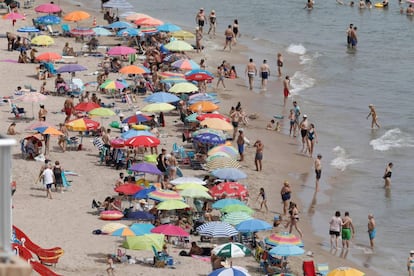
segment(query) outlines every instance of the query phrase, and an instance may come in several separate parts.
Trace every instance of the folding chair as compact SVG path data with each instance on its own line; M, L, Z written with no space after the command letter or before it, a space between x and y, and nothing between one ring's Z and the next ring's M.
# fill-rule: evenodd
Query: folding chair
M327 264L316 264L317 274L318 275L322 276L326 276L328 274L329 270L329 265Z

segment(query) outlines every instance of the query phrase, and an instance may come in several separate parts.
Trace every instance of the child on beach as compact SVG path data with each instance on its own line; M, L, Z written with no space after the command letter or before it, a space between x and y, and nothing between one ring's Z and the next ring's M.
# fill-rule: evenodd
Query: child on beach
M289 119L290 123L290 127L289 136L294 135L295 133L295 128L296 116L294 110L295 109L290 109Z
M259 211L261 211L263 206L264 206L266 210L266 214L268 212L268 208L267 204L266 195L264 189L265 188L260 188L259 194L256 199L256 201L260 198L258 197L262 197L262 200L260 204L260 208Z

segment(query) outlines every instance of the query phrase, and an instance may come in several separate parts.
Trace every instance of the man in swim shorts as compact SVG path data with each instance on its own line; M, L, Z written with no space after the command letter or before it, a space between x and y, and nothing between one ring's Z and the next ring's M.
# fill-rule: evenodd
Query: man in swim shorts
M343 248L349 248L349 242L351 239L355 234L355 230L353 225L352 220L349 215L349 212L347 211L345 212L345 216L342 220L342 240Z
M249 81L249 89L252 90L253 90L253 87L254 77L257 76L257 69L255 63L254 63L252 58L250 58L249 61L249 63L247 64L245 72L248 77Z
M200 9L196 16L195 20L198 26L201 33L202 35L203 31L203 28L205 23L206 17L204 13L204 8L200 8Z
M264 91L266 91L267 87L267 82L268 78L270 75L270 68L268 64L267 65L267 60L263 60L263 64L260 66L261 78L262 78L261 85L261 89Z
M228 46L231 53L232 48L232 42L235 36L231 25L228 25L228 27L225 31L225 45L223 49L223 52L227 47Z
M240 155L240 160L239 160L240 162L244 160L244 143L245 143L243 131L241 128L239 131L239 135L237 139L238 150Z
M314 164L316 177L316 191L319 191L319 181L321 177L322 169L321 161L322 157L322 155L320 154L318 154L316 159L315 160Z
M64 111L66 116L65 121L65 123L69 121L73 112L74 108L74 104L73 99L74 101L74 95L71 95L70 98L66 99L64 103L63 111Z
M262 171L262 167L263 151L264 146L261 140L257 140L254 145L254 147L256 147L255 161L256 171Z
M374 246L374 240L376 236L376 225L373 214L369 214L368 217L368 231L370 242L370 246L373 250Z
M284 91L283 89L284 98L284 106L286 106L287 99L290 94L289 88L290 84L290 77L288 75L284 78L286 79L283 82Z

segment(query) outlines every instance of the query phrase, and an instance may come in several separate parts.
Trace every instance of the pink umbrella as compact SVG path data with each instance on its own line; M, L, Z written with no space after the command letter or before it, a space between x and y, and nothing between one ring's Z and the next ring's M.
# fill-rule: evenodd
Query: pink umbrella
M188 235L190 234L183 229L181 227L170 224L165 224L160 226L159 226L152 229L151 231L152 233L156 233L163 234L167 236L186 237L190 236Z
M111 140L110 139L110 143L113 148L121 148L125 147L125 140L124 140L120 138L116 138Z
M117 47L113 47L107 51L108 55L123 55L134 54L138 51L135 49L130 47L122 46L115 46Z
M42 4L36 7L35 10L36 12L45 13L56 13L61 11L61 9L58 5L54 4L46 3L44 4Z
M17 13L11 12L13 13L9 13L3 16L3 19L13 20L24 19L25 17L25 16L19 13Z
M78 27L71 30L70 33L75 36L91 36L95 35L95 31L89 28L84 28Z

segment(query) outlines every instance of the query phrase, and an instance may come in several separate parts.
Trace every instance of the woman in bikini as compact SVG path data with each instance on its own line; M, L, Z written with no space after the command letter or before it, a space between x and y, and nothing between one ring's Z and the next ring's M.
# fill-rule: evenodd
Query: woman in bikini
M284 183L280 193L281 193L281 197L283 202L283 211L284 216L286 216L288 211L289 203L289 202L291 198L291 191L290 184L287 182L289 181L284 181Z
M296 203L291 202L290 204L290 208L289 212L290 216L290 220L288 224L285 227L289 226L289 233L293 233L292 232L294 226L302 239L303 235L303 234L301 230L298 226L299 216L299 211L297 207Z

